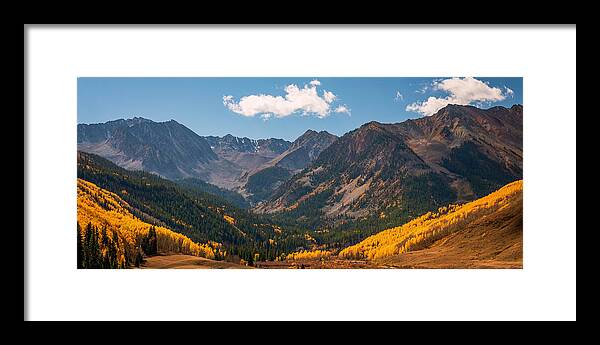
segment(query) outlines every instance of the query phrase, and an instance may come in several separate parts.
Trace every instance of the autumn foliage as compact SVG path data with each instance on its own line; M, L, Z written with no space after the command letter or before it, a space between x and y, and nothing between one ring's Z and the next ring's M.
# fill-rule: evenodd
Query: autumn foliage
M315 250L309 251L304 250L300 251L291 253L286 256L286 260L310 259L319 259L329 257L333 254L332 253L331 251L323 250Z
M168 253L177 253L197 256L214 259L221 246L217 243L199 244L194 242L187 237L162 226L154 226L138 219L131 212L131 207L117 195L98 187L94 184L78 178L77 185L77 202L78 244L83 244L91 248L91 252L98 252L100 257L97 261L102 262L109 252L114 251L113 255L116 267L127 267L139 261L140 251L145 254ZM91 239L99 244L96 246L90 244Z
M358 244L343 249L338 255L343 258L354 259L375 259L426 248L438 240L454 232L462 229L468 223L475 219L481 218L508 206L515 197L522 194L524 181L520 180L506 185L500 189L484 197L462 205L451 205L441 208L436 212L429 212L401 226L385 230L367 238Z

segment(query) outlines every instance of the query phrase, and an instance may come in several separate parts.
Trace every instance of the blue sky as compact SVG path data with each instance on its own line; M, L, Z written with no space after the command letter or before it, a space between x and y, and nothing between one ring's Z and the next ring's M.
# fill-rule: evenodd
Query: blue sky
M322 78L318 77L244 78L86 78L78 78L78 123L98 123L122 118L143 117L156 121L176 120L200 135L231 135L256 139L273 137L293 140L309 129L341 135L373 120L385 123L396 123L433 114L436 110L448 103L469 104L485 108L498 105L509 107L515 104L522 104L522 78L449 77L405 78Z

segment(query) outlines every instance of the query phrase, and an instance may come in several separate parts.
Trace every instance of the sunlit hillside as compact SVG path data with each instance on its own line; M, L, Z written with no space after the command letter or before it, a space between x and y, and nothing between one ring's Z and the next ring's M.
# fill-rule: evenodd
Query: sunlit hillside
M174 232L162 226L153 226L135 217L131 212L131 206L115 194L98 187L94 184L78 178L77 185L77 217L79 237L79 245L90 246L90 236L94 239L91 245L96 246L96 251L101 260L105 259L112 262L109 267L127 267L134 264L142 249L149 246L146 242L154 240L154 250L160 253L175 253L192 255L213 259L219 247L217 243L203 244L196 243L185 236Z
M312 259L318 259L330 257L333 253L331 251L323 250L313 250L311 251L304 250L300 251L291 253L286 256L286 260L291 260Z
M522 201L523 181L519 180L506 185L498 190L484 197L462 205L452 205L440 208L437 212L429 212L401 226L386 230L369 237L357 244L343 249L338 255L343 258L354 259L382 259L400 254L422 250L440 242L447 242L450 237L461 234L465 229L478 230L470 235L468 249L461 249L465 252L494 236L494 253L500 253L504 248L497 249L497 243L503 239L488 229L506 229L511 228L518 229L519 233L513 231L510 235L517 239L511 243L502 244L508 249L522 256L522 239L522 225L513 222L522 221ZM468 247L457 242L452 249L460 254L460 248ZM461 243L466 243L464 238L460 238Z

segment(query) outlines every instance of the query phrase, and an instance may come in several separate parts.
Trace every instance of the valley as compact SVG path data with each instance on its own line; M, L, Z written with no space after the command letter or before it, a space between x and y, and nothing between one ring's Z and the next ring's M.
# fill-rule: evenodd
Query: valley
M522 106L481 108L470 106L447 105L431 116L397 123L369 122L338 137L325 131L309 130L293 141L274 138L254 139L225 136L200 136L176 121L158 122L138 117L97 124L79 124L77 142L78 210L78 243L83 243L79 267L84 268L252 268L271 269L294 268L522 268L522 193L523 187Z

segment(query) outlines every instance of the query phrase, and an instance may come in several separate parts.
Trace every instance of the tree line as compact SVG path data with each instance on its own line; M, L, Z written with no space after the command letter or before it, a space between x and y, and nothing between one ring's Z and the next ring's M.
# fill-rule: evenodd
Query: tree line
M100 227L92 225L90 221L83 229L77 221L77 268L84 269L110 269L127 268L132 266L139 267L143 262L145 256L156 255L158 252L158 243L156 229L155 227L150 227L148 234L140 238L137 245L130 245L127 240L120 236L118 231L111 229L106 225Z

